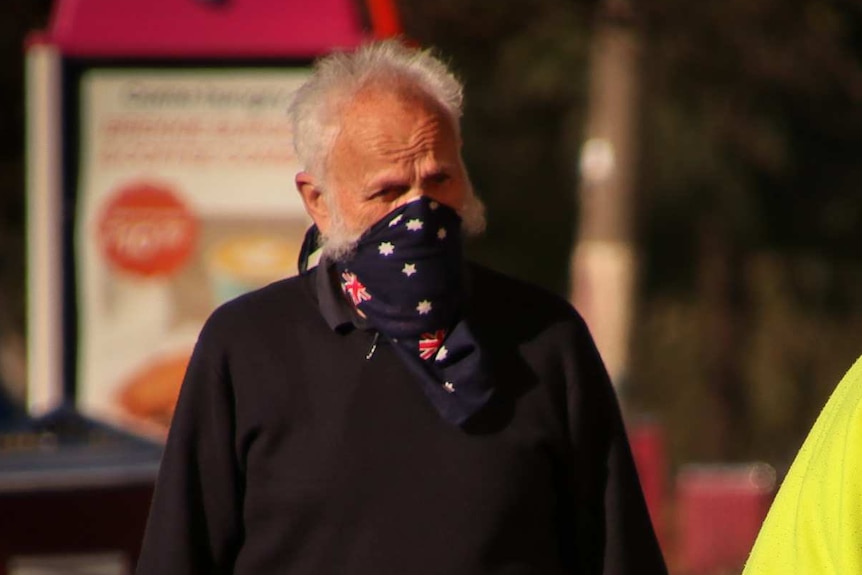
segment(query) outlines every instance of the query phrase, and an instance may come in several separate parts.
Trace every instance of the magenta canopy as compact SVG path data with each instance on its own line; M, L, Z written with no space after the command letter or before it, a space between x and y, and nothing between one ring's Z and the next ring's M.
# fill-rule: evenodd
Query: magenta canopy
M359 1L353 0L56 0L46 40L58 46L63 54L82 57L159 58L296 58L313 57L336 48L349 48L370 37L370 33L363 29Z

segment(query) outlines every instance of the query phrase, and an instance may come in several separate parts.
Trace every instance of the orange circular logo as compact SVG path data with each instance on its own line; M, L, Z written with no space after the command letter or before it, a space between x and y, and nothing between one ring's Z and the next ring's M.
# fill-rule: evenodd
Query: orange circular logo
M103 251L110 264L130 273L145 276L169 275L182 267L187 261L195 246L198 230L198 224L193 214L175 193L164 186L150 183L137 183L122 188L113 194L104 207L98 225L98 238Z

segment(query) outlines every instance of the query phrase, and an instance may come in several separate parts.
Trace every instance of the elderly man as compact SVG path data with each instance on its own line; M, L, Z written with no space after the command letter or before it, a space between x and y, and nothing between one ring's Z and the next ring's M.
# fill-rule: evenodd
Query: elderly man
M584 322L567 302L544 291L463 261L461 235L481 230L484 212L473 192L460 155L461 86L437 58L389 40L322 59L292 105L297 154L305 169L295 182L315 226L309 233L300 274L228 302L212 314L202 331L187 372L169 436L137 570L138 574L423 575L653 574L666 572L643 500L614 392Z

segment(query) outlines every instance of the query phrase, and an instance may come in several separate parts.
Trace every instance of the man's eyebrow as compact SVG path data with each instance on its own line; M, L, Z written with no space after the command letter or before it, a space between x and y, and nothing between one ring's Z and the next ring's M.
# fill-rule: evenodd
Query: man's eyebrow
M409 179L390 174L385 174L373 179L369 182L368 189L374 191L385 189L409 186Z
M409 178L396 174L390 173L388 174L382 174L370 180L367 187L369 191L377 191L383 189L405 187L410 185ZM454 163L437 164L434 169L421 174L421 180L424 182L443 176L450 176L454 170Z

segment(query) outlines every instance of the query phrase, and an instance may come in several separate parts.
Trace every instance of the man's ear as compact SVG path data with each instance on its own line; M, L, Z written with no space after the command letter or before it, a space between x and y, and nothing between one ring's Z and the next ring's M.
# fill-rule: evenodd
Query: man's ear
M327 234L330 223L330 214L328 205L323 196L323 192L314 177L306 172L299 172L295 178L296 187L301 196L307 212L314 222L321 233Z

